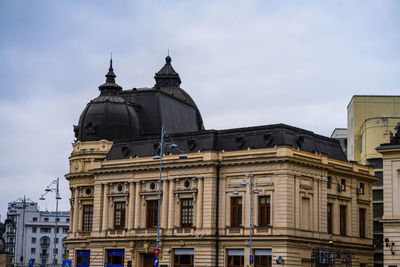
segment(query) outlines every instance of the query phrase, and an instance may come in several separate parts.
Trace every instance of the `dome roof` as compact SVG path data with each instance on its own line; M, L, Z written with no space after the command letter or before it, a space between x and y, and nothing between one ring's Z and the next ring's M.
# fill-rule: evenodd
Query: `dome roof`
M119 95L119 92L123 89L115 83L115 76L112 66L112 60L110 60L110 67L108 72L106 75L106 83L99 85L100 95L88 103L81 115L79 121L78 126L74 126L75 137L76 137L78 141L96 141L104 139L111 141L133 139L139 136L140 130L139 118L133 105L128 102Z

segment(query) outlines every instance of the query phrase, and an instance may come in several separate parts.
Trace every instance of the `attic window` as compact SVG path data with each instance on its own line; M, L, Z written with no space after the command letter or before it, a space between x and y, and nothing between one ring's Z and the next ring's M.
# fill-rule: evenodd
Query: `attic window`
M121 149L121 152L124 157L127 157L128 156L130 152L128 147L127 146L123 146Z
M237 137L236 139L236 143L238 148L242 148L244 145L244 138L242 137Z
M86 133L89 135L95 135L96 133L96 128L94 123L90 122L86 125Z
M269 144L270 146L272 142L272 138L271 134L268 134L264 135L264 141L265 145L269 146Z

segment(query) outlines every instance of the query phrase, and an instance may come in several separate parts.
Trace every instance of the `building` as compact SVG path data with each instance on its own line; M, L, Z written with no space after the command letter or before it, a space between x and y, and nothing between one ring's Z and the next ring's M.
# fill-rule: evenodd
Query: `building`
M348 160L356 161L361 164L373 166L375 170L375 175L381 179L374 183L373 190L374 235L375 257L375 267L383 266L383 230L381 222L383 211L383 205L384 195L382 179L382 155L375 150L380 144L385 143L387 138L394 129L400 120L400 96L384 96L354 95L347 108L348 123L347 150L347 154Z
M8 203L7 217L15 221L15 229L8 224L5 237L6 243L6 251L12 255L11 261L14 266L27 266L29 261L33 258L36 266L53 266L53 249L56 248L56 258L57 266L61 265L62 261L65 257L65 250L63 246L63 241L67 234L69 223L69 212L58 212L58 227L57 239L55 239L55 225L56 219L55 212L43 211L39 211L37 203L29 201L18 201Z
M335 262L337 266L373 266L372 231L372 184L376 179L373 175L373 169L347 160L337 140L321 136L309 131L282 124L223 130L204 130L200 111L188 94L180 87L181 81L171 64L171 57L166 57L166 63L155 76L155 87L124 90L116 84L112 63L106 76L106 83L100 86L100 95L87 105L74 129L76 138L69 161L71 170L66 176L71 188L71 211L70 232L66 240L67 257L72 260L74 266L102 266L106 264L116 266L152 266L157 233L157 214L160 212L160 266L247 266L250 258L249 230L253 229L252 252L255 266L277 266L276 257L280 257L287 266L310 266L315 263L328 264ZM161 161L152 157L160 153L160 137L163 128L168 132L167 141L174 144L166 147ZM249 186L242 187L243 179L251 172L258 194L250 194ZM181 159L175 145L185 152L187 158ZM162 190L160 210L158 208L158 189ZM254 228L250 227L250 210ZM159 189L160 167L162 183Z
M400 206L399 195L400 187L398 170L400 169L400 128L398 125L396 137L386 140L385 144L380 145L377 149L377 152L381 153L383 157L383 173L384 195L384 213L381 221L383 225L383 240L384 244L383 248L384 260L384 266L389 267L400 266L400 238L399 234L400 226Z

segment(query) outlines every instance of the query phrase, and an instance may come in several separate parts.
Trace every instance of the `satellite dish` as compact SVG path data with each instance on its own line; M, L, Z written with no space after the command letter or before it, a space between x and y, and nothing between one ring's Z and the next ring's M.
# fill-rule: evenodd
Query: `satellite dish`
M283 264L284 263L284 259L280 256L276 256L276 263L279 264Z

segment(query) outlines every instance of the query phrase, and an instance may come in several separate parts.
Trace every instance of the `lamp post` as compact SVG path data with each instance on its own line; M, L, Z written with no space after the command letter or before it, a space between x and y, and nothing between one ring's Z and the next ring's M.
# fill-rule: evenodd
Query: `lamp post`
M163 125L161 125L161 133L160 144L159 146L160 150L159 154L152 158L158 160L159 159L160 163L159 164L159 172L158 193L158 198L157 219L157 233L156 246L154 262L154 267L157 267L159 262L158 257L159 250L160 236L160 207L161 197L162 175L162 168L164 149L166 145L169 145L171 149L172 148L177 150L182 153L179 157L179 159L186 159L187 157L178 147L174 142L165 142L164 137L165 139L166 133Z
M242 180L244 181L240 185L244 187L247 186L249 187L250 199L250 249L249 266L253 266L253 261L252 246L252 242L253 222L253 203L252 205L253 198L253 194L259 194L259 191L255 188L255 184L253 182L253 176L251 171L250 173L245 176L247 177ZM235 191L232 193L236 195L239 193L235 190ZM245 180L246 178L250 178L248 179L251 181L247 182Z
M54 238L53 258L53 267L57 266L56 265L56 259L57 255L56 251L57 245L56 240L57 240L58 220L58 200L61 199L59 192L59 178L58 178L54 180L46 187L45 192L39 199L40 200L45 200L44 196L48 193L51 192L55 192L56 196L55 195L56 201L56 212Z

